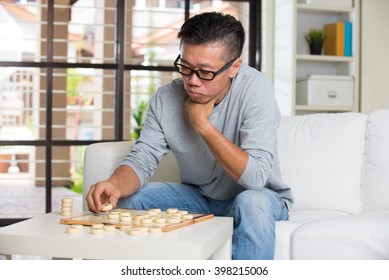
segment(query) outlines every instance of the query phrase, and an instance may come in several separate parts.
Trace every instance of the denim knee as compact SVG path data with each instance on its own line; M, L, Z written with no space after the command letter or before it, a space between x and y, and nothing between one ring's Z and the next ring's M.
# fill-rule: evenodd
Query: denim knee
M248 190L244 191L238 195L235 199L235 208L239 208L243 211L247 211L260 210L264 212L270 212L274 205L271 200L275 199L271 197L274 195L268 192L272 192L267 189L261 189L259 190Z
M240 212L240 215L248 215L253 214L257 216L268 215L273 219L278 220L288 220L288 210L284 201L282 197L277 193L269 189L264 188L259 190L248 190L241 193L235 198L234 204L234 208L235 214Z

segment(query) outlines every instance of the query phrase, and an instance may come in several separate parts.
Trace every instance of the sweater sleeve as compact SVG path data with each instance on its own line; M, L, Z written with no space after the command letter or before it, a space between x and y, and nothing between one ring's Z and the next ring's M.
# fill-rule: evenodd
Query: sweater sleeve
M163 156L167 154L169 150L163 131L159 122L158 110L158 106L161 106L158 101L158 94L155 94L150 100L146 118L139 138L136 142L132 149L125 159L122 165L127 165L132 168L137 175L142 185L153 175L156 168L160 162Z
M260 91L260 95L257 93L249 94L244 105L244 114L243 121L240 128L240 148L249 154L249 158L247 164L243 173L237 183L247 189L259 189L265 186L272 171L274 163L273 161L276 151L276 131L280 122L280 116L278 108L270 81L265 79L257 83L257 86L251 86L256 91Z

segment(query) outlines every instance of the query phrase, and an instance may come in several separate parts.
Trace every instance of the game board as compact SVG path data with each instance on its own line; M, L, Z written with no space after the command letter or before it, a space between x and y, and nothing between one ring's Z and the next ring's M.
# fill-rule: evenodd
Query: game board
M63 224L72 225L76 224L88 226L99 223L108 224L113 224L116 228L120 228L124 225L130 225L137 226L141 223L136 221L136 217L144 217L149 218L149 214L150 210L141 210L120 208L116 208L109 211L97 214L95 213L89 213L84 215L60 219L60 223ZM200 222L211 219L213 218L213 214L205 214L187 213L193 217L192 219L185 220L181 218L179 222L173 223L168 222L164 224L158 224L162 228L162 232L166 232L191 225ZM132 220L131 222L122 222L119 220L108 219L108 215L113 212L120 212L130 213ZM161 212L154 216L154 218L165 218L167 219L173 215L165 211L161 211ZM155 225L154 223L149 226Z

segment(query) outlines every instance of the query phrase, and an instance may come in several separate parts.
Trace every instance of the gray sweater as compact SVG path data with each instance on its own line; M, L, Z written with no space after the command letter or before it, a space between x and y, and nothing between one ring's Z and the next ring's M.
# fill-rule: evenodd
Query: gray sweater
M214 108L209 120L228 139L249 154L249 159L243 174L237 182L233 181L221 167L215 159L205 143L184 117L183 104L188 97L183 86L183 82L181 78L174 80L169 84L162 86L150 100L148 112L140 137L123 163L131 167L136 172L142 185L150 178L163 156L172 151L177 159L182 183L198 186L202 194L213 199L223 200L232 198L246 189L259 189L264 187L273 190L282 196L290 209L293 203L293 198L290 188L281 181L276 146L276 130L279 126L280 116L271 83L263 74L253 68L243 65L233 81L228 93L220 103Z

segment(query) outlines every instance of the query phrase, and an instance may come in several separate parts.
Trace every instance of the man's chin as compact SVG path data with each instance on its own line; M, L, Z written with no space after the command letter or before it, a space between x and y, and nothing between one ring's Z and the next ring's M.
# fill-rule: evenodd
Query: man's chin
M193 99L195 98L189 98L192 102L200 104L204 104L208 103L208 100L206 100L199 98Z
M201 104L205 104L209 102L209 99L202 95L198 94L188 94L190 100L195 103Z

